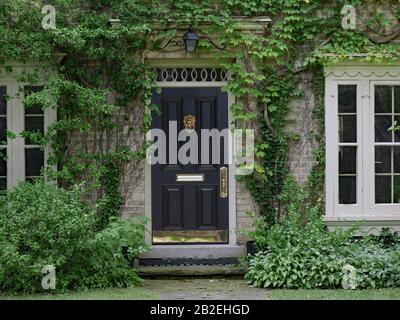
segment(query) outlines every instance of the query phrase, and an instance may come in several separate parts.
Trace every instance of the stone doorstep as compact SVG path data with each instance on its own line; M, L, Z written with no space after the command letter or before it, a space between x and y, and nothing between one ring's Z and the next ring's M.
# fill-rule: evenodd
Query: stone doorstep
M244 246L234 245L152 245L147 253L141 255L139 259L209 259L232 258L238 258L242 257L246 255L246 250Z
M136 259L135 266L141 276L199 276L222 275L242 275L247 271L242 267L237 264L239 258L245 256L246 251L244 246L218 245L154 245L150 247L150 251L140 256L139 260Z
M140 276L148 277L169 276L217 276L221 275L228 276L241 276L246 273L246 269L240 266L226 265L181 265L177 266L138 266L137 269Z

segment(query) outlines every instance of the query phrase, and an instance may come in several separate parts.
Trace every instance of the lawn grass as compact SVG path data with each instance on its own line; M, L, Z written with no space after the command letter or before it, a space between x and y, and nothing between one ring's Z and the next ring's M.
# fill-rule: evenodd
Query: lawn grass
M0 294L0 300L151 300L160 299L157 288L133 287L127 288L116 288L91 290L80 292L70 292L55 294L12 295L5 295ZM375 290L269 290L265 292L267 300L400 300L400 289L379 289Z
M272 290L268 292L268 299L277 300L400 300L400 289L372 289L370 290Z
M58 294L44 294L22 295L17 295L13 296L9 295L0 295L0 300L152 300L160 298L155 294L141 287L130 287L128 288L119 288L103 289L91 290L80 292L69 292Z

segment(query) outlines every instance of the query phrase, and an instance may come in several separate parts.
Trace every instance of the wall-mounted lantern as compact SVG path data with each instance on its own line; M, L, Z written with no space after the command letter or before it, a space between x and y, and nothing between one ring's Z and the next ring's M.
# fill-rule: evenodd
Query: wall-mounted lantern
M186 52L190 53L194 53L196 50L198 43L199 39L205 39L209 41L216 49L221 50L225 50L226 46L222 46L222 47L216 45L210 38L203 36L198 36L194 31L192 27L190 27L186 33L182 36L176 36L169 40L165 45L160 48L162 50L171 44L175 46L181 47L185 46Z
M182 38L185 44L186 51L189 53L194 53L197 47L197 46L199 39L198 35L193 31L192 27L190 27L188 31L184 34Z

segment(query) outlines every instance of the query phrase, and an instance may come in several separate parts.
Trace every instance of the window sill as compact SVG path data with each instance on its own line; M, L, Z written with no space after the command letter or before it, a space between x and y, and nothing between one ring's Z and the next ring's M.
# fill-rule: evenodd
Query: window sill
M338 223L345 222L343 223L356 222L367 222L365 223L376 222L381 224L384 223L388 223L395 222L400 224L400 211L398 215L371 215L367 216L353 215L331 216L326 216L324 217L324 221L328 223Z
M334 229L349 227L355 223L359 223L360 227L360 232L357 233L357 235L373 234L378 235L383 228L387 228L391 232L400 232L400 213L399 215L393 216L362 216L331 217L323 217L329 230L336 230Z

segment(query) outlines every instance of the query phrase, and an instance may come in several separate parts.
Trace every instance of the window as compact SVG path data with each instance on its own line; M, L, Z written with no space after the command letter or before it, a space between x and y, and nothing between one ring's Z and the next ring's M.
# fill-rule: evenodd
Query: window
M40 146L34 144L34 142L21 136L23 131L44 133L48 124L55 120L55 110L47 110L44 112L38 105L30 108L25 108L23 104L24 96L17 94L21 85L12 80L8 82L0 82L0 190L13 187L22 181L31 180L39 176L45 165L49 150ZM24 95L41 90L40 86L30 87L23 87ZM6 135L7 131L16 134L16 138L8 139Z
M39 146L33 144L33 142L28 139L24 139L24 147L25 169L25 180L31 180L40 176L41 171L44 166L45 154L44 149ZM24 130L30 132L34 132L43 134L45 125L44 114L43 109L39 106L35 106L30 108L24 108ZM38 86L36 87L25 87L24 89L25 95L39 91L43 88Z
M0 86L0 190L3 190L7 188L7 178L8 174L7 165L7 155L8 153L7 136L6 134L7 130L8 113L7 98L6 100L7 94L7 86Z
M358 148L357 141L357 85L338 85L338 109L339 131L339 172L338 176L339 182L339 204L353 204L357 203L357 154Z
M343 218L350 220L400 220L400 75L400 67L354 66L332 66L327 68L326 95L326 209L327 220L337 220Z
M400 131L396 130L397 122L400 126L400 86L380 85L374 87L375 94L374 117L375 124L374 133L375 137L374 141L375 163L375 202L379 204L400 203L400 147L398 144L400 141Z

